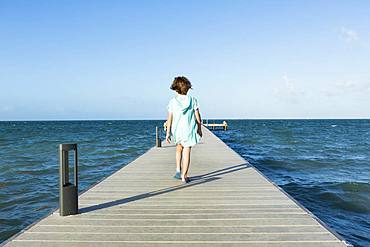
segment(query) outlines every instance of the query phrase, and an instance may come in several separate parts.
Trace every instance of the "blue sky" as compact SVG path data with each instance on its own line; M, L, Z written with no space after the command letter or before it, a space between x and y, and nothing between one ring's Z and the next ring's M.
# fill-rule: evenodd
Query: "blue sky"
M174 93L168 88L176 75L185 75L192 81L194 89L191 93L198 98L204 118L370 118L370 1L205 1L122 1L75 1L1 0L0 5L0 120L75 119L161 119L166 117L166 105Z

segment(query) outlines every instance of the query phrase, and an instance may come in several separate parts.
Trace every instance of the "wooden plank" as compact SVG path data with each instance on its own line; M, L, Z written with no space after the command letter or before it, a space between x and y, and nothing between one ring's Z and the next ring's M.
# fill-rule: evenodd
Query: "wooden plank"
M279 188L272 183L207 129L203 128L204 136L201 143L193 148L190 170L192 181L187 184L173 178L175 166L174 162L175 146L163 143L163 148L153 148L81 195L79 199L80 214L61 218L56 211L4 244L8 247L59 246L150 246L213 246L261 246L330 247L347 245L339 237L323 225L309 212L300 206Z
M304 225L292 227L293 226L282 226L284 225L276 226L237 226L231 227L221 226L215 227L217 226L202 227L198 226L184 227L180 226L162 227L144 226L146 227L110 226L106 227L98 226L83 226L85 227L77 226L55 225L38 225L29 230L29 232L71 232L88 233L92 232L99 233L97 232L108 233L120 233L124 234L131 233L164 233L162 232L171 233L212 233L216 234L223 233L256 233L261 234L272 233L309 232L309 233L316 232L327 232L321 226L315 225Z

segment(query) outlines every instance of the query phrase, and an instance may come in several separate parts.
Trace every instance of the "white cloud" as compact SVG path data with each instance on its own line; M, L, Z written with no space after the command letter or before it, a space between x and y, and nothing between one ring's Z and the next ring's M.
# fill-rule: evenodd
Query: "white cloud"
M7 112L12 111L13 108L11 106L5 105L0 107L0 112Z
M295 92L295 87L293 81L289 79L287 75L283 75L282 79L284 80L285 84L285 86L288 92Z
M281 97L285 100L290 102L293 103L298 103L301 98L301 97L305 95L305 91L297 88L296 83L292 80L286 75L286 74L282 76L282 80L284 81L284 84L280 85L280 86L273 89L274 96L275 95Z
M328 96L349 95L358 95L356 96L364 95L368 95L370 92L370 80L361 80L363 81L357 80L341 80L343 81L338 81L332 84L332 87L327 89L326 95Z
M355 81L348 80L344 80L346 81L340 81L336 83L335 84L337 88L342 89L350 89L354 88L359 84L354 82Z
M357 31L351 29L345 28L347 27L342 27L341 30L342 35L344 39L348 42L354 42L359 40L359 36Z

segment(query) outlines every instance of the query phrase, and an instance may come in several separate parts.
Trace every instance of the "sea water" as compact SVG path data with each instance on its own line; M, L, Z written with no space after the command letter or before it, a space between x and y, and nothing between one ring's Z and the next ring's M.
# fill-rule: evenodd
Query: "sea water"
M315 214L326 224L337 232L346 240L355 246L370 247L370 120L232 120L227 122L230 127L228 131L215 131L216 135L274 182L281 187L305 207Z
M78 143L79 159L79 190L82 191L125 165L155 145L155 126L162 126L164 121L31 121L26 122L0 122L0 243L40 218L50 213L58 207L59 193L59 160L58 145L62 143Z
M312 212L349 242L356 246L370 246L370 120L228 120L229 131L213 131L218 136L232 148ZM59 184L58 143L78 143L79 153L79 186L82 191L125 165L155 145L155 126L162 126L162 121L29 121L27 122L0 122L0 242L4 241L30 224L52 212L58 206Z

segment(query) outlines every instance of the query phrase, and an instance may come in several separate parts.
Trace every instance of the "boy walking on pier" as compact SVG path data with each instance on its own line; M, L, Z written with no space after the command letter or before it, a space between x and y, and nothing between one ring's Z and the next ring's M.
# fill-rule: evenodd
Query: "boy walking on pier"
M175 78L170 88L177 93L175 97L171 99L168 105L168 115L166 133L166 139L167 143L171 143L171 135L173 138L173 142L177 145L176 150L176 171L175 178L180 179L185 183L189 182L188 174L190 159L191 147L198 143L202 135L201 126L201 119L198 102L196 98L187 94L192 87L191 83L185 76L175 77Z

